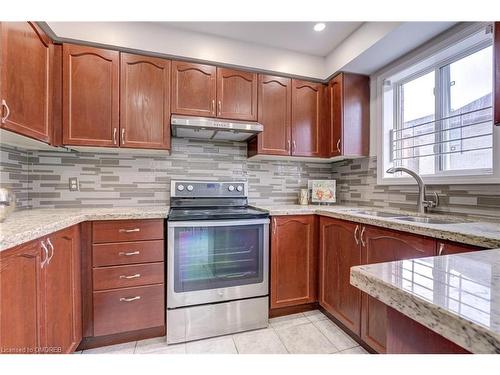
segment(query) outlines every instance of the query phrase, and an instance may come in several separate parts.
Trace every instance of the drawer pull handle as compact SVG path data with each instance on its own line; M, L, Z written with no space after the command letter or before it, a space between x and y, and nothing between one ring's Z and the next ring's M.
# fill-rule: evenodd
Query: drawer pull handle
M118 254L121 256L128 256L139 255L140 253L140 251L135 251L131 252L119 252Z
M138 274L134 274L136 275L128 275L130 276L122 275L118 277L121 279L131 279L138 278L142 275Z
M135 228L133 229L119 229L119 232L122 233L127 233L140 232L140 228Z
M139 296L134 296L136 297L122 298L124 297L120 298L121 303L122 302L131 302L136 300L140 300L142 298Z

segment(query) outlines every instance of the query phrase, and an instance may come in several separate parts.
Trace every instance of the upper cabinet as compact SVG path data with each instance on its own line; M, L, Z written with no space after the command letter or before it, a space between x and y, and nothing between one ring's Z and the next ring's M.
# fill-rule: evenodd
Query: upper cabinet
M187 62L173 61L172 64L172 113L206 117L216 117L216 74L217 68L214 66L191 63Z
M217 117L231 119L240 120L257 121L257 74L243 71L224 68L217 68Z
M1 57L0 72L1 128L48 143L52 142L52 125L54 88L53 83L56 72L54 66L54 47L51 41L35 23L29 22L2 22L0 28L0 49Z
M494 121L496 125L500 125L500 22L495 22L494 25Z
M97 146L118 147L119 143L118 135L119 127L119 52L78 45L64 44L63 49L63 143L67 145L86 146Z
M328 109L327 113L329 117L328 156L332 157L339 156L368 156L369 150L369 100L370 96L369 83L369 77L363 75L348 73L340 73L333 78L329 83L328 88Z
M324 123L323 110L324 99L323 92L324 88L323 84L292 79L292 108L291 127L292 139L291 154L295 156L318 157L324 156L324 150L323 143L326 135Z
M170 149L170 60L122 53L120 59L120 147L163 149Z
M290 155L291 149L291 79L281 77L266 75L259 75L258 82L258 122L264 125L264 131L249 142L249 155L252 156L257 154L280 155Z

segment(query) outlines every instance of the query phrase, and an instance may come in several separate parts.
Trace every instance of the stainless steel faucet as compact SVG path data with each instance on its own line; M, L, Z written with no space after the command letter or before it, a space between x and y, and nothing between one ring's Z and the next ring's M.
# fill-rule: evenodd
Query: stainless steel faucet
M419 190L419 194L417 204L417 208L419 213L426 213L429 208L433 208L439 206L439 197L435 191L433 200L426 200L426 187L424 182L420 175L410 169L403 167L392 167L385 172L392 174L399 172L404 172L408 174L413 177L416 181L418 185Z

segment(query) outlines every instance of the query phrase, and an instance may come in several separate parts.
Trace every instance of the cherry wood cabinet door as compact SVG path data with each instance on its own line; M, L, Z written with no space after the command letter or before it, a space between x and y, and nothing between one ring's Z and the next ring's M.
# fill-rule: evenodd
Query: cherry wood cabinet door
M170 149L170 61L158 58L121 53L120 60L120 147L152 149Z
M434 255L436 241L430 238L376 227L364 226L361 234L362 248L362 260L363 264L369 264L392 261L416 258ZM368 295L363 292L362 307L362 317L361 338L374 349L381 353L386 353L387 306L383 303Z
M317 157L323 156L324 152L323 147L325 134L322 107L324 86L320 83L316 83L292 79L292 124L291 128L292 136L292 155L296 156Z
M258 122L264 126L264 131L257 136L257 153L271 155L290 155L291 143L291 79L281 77L266 75L259 75L258 80Z
M500 22L495 22L494 25L494 61L494 122L496 125L500 125Z
M319 230L320 243L319 248L319 302L322 307L341 322L355 334L360 335L361 291L350 284L350 267L361 264L361 251L358 238L360 231L360 224L326 217L320 217Z
M68 145L83 146L95 146L118 147L119 115L119 52L78 45L63 44L63 143Z
M1 60L0 97L2 105L0 109L2 119L0 127L47 143L51 141L52 123L52 87L54 73L53 68L53 45L50 40L34 22L2 22L0 28L1 32L0 41Z
M43 288L41 275L42 271L41 267L42 253L39 241L33 241L11 250L7 250L0 254L0 353L10 354L21 353L36 353L37 348L42 346L41 320L43 311L41 297Z
M255 121L257 120L257 73L247 72L225 68L217 68L217 117L229 119Z
M80 239L78 226L74 226L47 236L45 241L49 249L49 257L44 269L45 279L45 296L44 300L45 310L45 319L44 323L46 340L45 346L51 348L60 348L60 352L67 353L75 350L82 338L81 317L80 257Z
M177 61L172 61L172 113L176 114L209 117L216 117L216 83L217 85L216 74L217 69L215 66Z
M330 81L328 86L329 112L329 117L330 133L328 145L330 156L337 156L342 155L342 113L343 103L342 86L343 82L342 78L343 74L339 74Z
M436 255L445 255L458 254L468 252L476 251L485 249L480 247L471 245L463 244L447 241L442 240L438 240L436 244Z
M289 216L273 217L272 222L271 257L271 308L278 308L298 305L315 302L317 298L317 252L316 229L316 215L301 215L299 216Z

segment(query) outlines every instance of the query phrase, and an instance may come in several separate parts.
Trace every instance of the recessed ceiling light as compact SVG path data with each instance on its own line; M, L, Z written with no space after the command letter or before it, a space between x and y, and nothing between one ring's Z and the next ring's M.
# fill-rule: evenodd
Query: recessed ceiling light
M314 31L319 32L320 32L324 30L326 26L325 23L316 23L314 26Z

